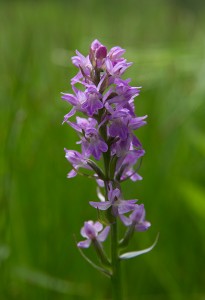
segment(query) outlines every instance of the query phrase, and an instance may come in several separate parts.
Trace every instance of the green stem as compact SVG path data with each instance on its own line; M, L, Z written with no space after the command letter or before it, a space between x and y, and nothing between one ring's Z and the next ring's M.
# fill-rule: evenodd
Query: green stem
M111 229L111 264L112 272L111 279L113 295L113 300L122 300L122 291L121 278L120 261L118 251L119 253L118 237L117 218L112 215L111 211L107 210L111 220L111 225L110 223ZM108 147L108 151L103 153L105 180L104 179L105 187L106 200L109 200L107 199L108 189L107 184L111 179L113 182L113 179L115 171L116 164L115 163L112 170L110 170L111 159L110 154L110 147ZM107 138L106 127L102 126L100 130L101 135L107 143Z
M111 225L111 255L112 273L111 280L112 284L113 296L113 300L122 300L122 290L121 279L120 260L118 254L118 241L117 224L117 220L114 220L116 221L112 224Z

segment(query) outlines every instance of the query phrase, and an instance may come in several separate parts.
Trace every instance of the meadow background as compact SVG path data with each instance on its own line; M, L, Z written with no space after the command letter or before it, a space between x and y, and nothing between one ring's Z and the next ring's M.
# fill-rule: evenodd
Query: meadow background
M146 150L140 173L145 179L141 182L123 184L126 198L135 197L145 204L148 218L153 226L145 233L136 235L130 249L141 249L149 246L160 231L160 239L155 249L148 254L123 263L126 299L133 300L205 300L205 108L205 1L162 0L150 1L122 0L86 1L0 1L0 174L0 300L34 300L38 299L61 300L110 300L110 282L86 263L76 249L73 234L80 240L79 231L85 219L96 219L96 211L87 204L89 200L96 200L95 182L87 178L77 177L69 181L65 176L71 168L64 157L64 148L78 149L75 143L77 137L73 130L66 125L61 125L64 116L71 108L60 99L60 92L71 91L69 81L77 71L71 64L70 58L76 49L86 55L93 39L97 38L109 48L118 45L127 49L126 58L135 63L125 75L132 78L133 86L143 86L141 94L136 100L138 115L148 114L148 125L139 130L139 136Z

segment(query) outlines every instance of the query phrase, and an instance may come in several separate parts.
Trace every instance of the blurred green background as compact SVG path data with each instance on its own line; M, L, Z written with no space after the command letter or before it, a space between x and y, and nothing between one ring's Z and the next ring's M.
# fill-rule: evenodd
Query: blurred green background
M138 115L148 114L148 125L139 130L138 134L146 151L140 173L144 178L142 182L122 184L127 199L136 197L145 204L148 218L153 226L145 233L137 233L129 250L143 249L151 244L159 231L160 238L156 248L148 254L123 263L126 299L158 300L205 300L205 109L205 1L168 0L86 1L1 1L0 6L0 146L0 300L68 299L81 300L110 300L110 282L86 263L76 249L73 234L80 240L79 230L85 220L97 218L95 210L87 204L89 200L96 201L96 185L91 179L79 177L68 181L66 175L70 168L64 157L64 148L79 149L75 144L77 137L71 127L61 125L64 116L71 108L60 99L60 92L70 91L70 80L76 72L70 60L76 48L85 55L93 39L97 38L109 48L116 45L127 49L126 58L134 63L125 76L133 78L132 85L143 86L141 94L136 100ZM93 255L92 251L88 250L88 255Z

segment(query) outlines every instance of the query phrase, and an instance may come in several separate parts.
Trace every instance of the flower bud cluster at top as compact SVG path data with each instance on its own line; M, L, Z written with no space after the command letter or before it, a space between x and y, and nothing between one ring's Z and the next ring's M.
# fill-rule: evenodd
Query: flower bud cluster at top
M134 167L145 153L140 142L133 132L139 128L146 124L146 116L136 116L135 111L134 98L139 95L140 87L134 87L130 86L130 79L122 79L122 76L131 63L121 56L125 53L125 50L119 47L112 47L108 53L108 49L97 40L94 40L90 47L89 55L85 57L80 52L76 51L76 56L72 57L72 62L79 70L76 76L71 79L71 84L73 93L63 93L62 98L73 106L69 113L65 115L63 123L69 124L78 134L80 138L81 152L65 149L66 157L69 162L72 166L72 170L68 174L68 178L76 176L80 168L92 170L94 176L100 184L105 186L106 192L105 200L101 194L101 202L89 202L92 206L100 210L110 210L115 218L119 216L122 222L127 226L134 226L135 230L142 231L147 229L151 224L144 220L145 215L144 206L135 204L136 200L123 200L119 186L120 182L130 178L134 181L143 179L136 171ZM97 240L98 230L103 228L98 224L88 220L81 232L83 236L87 238L87 242L79 244L79 247L85 247L90 245L90 240ZM102 158L104 162L104 171L98 166L98 162ZM106 230L99 240L104 241L105 237L109 232ZM75 122L70 119L79 111L81 116L76 116ZM133 211L129 218L123 214Z

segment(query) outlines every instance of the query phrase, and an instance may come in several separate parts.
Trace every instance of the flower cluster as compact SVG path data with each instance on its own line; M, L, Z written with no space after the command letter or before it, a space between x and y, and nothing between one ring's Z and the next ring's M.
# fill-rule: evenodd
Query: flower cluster
M80 52L76 51L76 56L72 57L72 62L78 70L77 74L71 81L73 93L62 93L62 99L68 102L72 107L70 111L65 115L63 123L67 123L75 130L79 137L79 141L77 143L81 145L81 152L65 149L66 157L73 169L68 173L68 178L74 177L80 172L79 169L84 169L81 174L85 174L89 169L89 176L96 178L98 185L98 191L104 186L105 193L98 192L100 202L95 202L91 201L90 205L99 211L103 211L106 215L107 225L103 230L103 225L99 222L87 221L81 230L81 234L86 240L78 243L78 247L83 248L89 247L93 242L99 246L106 239L109 232L110 224L118 219L126 226L133 231L144 231L148 229L151 224L145 220L145 210L143 205L136 204L137 199L127 200L123 199L120 183L128 179L135 181L143 179L137 172L138 167L145 152L142 147L141 143L133 132L146 124L146 116L137 116L135 110L134 98L138 96L140 92L140 87L133 87L130 85L131 79L122 79L122 76L126 70L132 63L128 62L123 56L125 50L119 47L114 47L109 50L96 39L91 44L88 56L83 56ZM100 159L104 161L104 170L99 165Z

